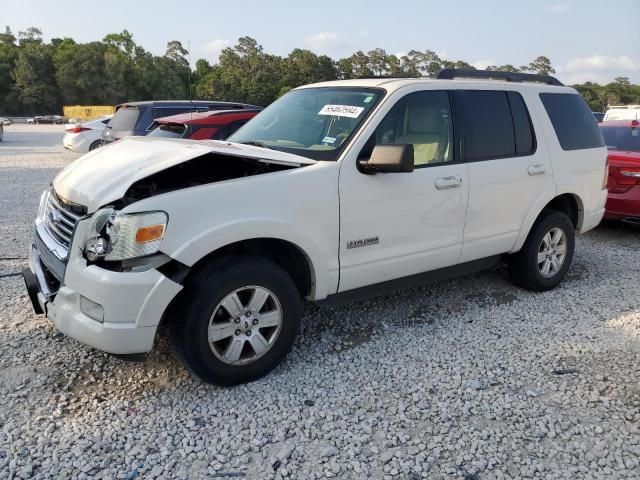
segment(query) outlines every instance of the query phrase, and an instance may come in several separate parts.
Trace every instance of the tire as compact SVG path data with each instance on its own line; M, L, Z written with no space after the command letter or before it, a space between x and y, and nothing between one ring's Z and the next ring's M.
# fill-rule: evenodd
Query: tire
M575 228L568 216L561 212L552 210L544 211L532 228L521 250L508 258L508 264L511 281L516 285L525 289L539 292L551 290L560 284L566 275L571 263L575 246ZM564 241L558 236L558 232L562 232ZM564 257L560 260L560 254L564 250ZM545 275L545 266L550 267ZM553 241L558 241L557 245L553 246ZM552 263L555 257L557 264ZM550 243L551 247L546 246Z
M100 147L101 145L101 140L97 140L97 141L92 142L89 147L89 151L91 151Z
M253 381L265 375L278 366L291 349L299 331L302 314L302 303L298 289L289 275L278 265L261 257L243 256L226 256L212 261L197 270L188 280L178 310L182 315L173 314L169 330L170 341L175 352L190 372L205 382L223 386L229 386ZM267 295L262 308L246 313L244 309L251 310L251 302L255 293L257 297ZM217 341L209 338L211 325L221 329L213 334L222 337ZM260 328L260 322L269 326ZM276 317L280 323L274 327ZM260 348L266 348L259 356ZM238 308L238 299L243 307ZM256 341L259 349L253 348ZM232 307L227 311L225 304Z

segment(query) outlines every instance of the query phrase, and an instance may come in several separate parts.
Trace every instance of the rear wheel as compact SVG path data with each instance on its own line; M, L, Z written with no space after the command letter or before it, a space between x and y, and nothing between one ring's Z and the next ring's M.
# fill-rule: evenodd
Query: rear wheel
M196 272L188 282L181 304L183 316L174 315L170 327L171 342L176 352L190 371L205 382L221 385L231 385L248 382L264 376L278 365L290 350L298 333L302 309L302 304L298 290L289 275L279 265L259 257L230 256L214 260Z
M90 144L89 151L91 151L95 149L100 147L101 145L101 140L97 140Z
M571 263L575 246L575 236L574 227L568 216L562 212L550 210L544 213L542 217L536 222L522 248L519 252L511 256L508 261L510 276L513 283L523 288L535 291L546 291L554 288L564 279Z

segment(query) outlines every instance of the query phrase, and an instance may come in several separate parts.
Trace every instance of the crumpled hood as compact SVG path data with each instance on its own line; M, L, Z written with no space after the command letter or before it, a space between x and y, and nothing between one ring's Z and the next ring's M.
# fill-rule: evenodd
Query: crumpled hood
M90 214L106 203L121 199L129 187L138 180L189 160L211 153L219 153L225 155L268 160L292 166L311 165L316 161L296 155L254 146L221 141L201 141L136 137L131 137L92 151L67 166L54 178L53 187L58 195L73 203L86 206Z

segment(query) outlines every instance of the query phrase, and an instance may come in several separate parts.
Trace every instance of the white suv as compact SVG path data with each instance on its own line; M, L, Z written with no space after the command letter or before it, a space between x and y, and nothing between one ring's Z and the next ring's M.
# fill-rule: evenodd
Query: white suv
M253 380L272 370L288 353L299 330L303 299L330 302L367 295L507 263L514 283L529 290L544 291L559 285L568 270L574 253L575 235L594 228L602 219L606 197L606 150L592 113L578 94L552 78L496 72L464 72L443 70L436 79L376 79L337 81L301 87L282 97L224 142L131 138L89 153L62 170L42 197L25 281L36 312L45 313L62 332L89 345L114 354L138 354L151 351L158 326L167 323L172 345L189 370L206 382L228 385Z

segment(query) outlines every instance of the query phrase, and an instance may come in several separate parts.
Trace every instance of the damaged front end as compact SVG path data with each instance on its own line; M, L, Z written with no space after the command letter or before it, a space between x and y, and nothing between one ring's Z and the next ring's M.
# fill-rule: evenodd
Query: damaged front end
M218 182L270 173L296 168L302 165L281 162L274 160L259 158L248 158L226 155L212 152L166 169L134 182L128 189L118 205L122 208L130 204L143 199L177 190Z
M89 264L96 264L108 270L124 272L129 271L141 271L151 268L160 268L173 260L159 250L169 222L169 213L159 210L124 213L125 208L141 200L179 190L220 182L279 172L300 167L304 163L287 161L277 158L247 157L210 151L203 154L142 177L131 183L121 197L104 205L90 216L90 225L82 247L85 258Z

